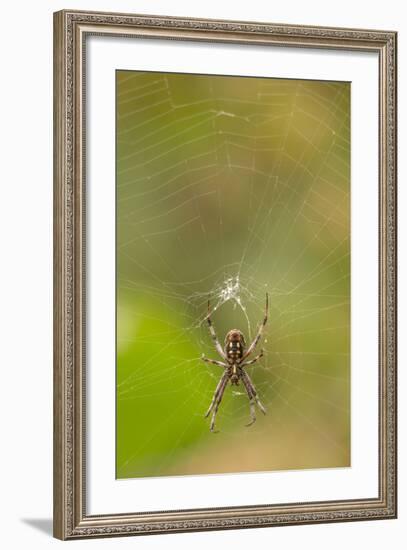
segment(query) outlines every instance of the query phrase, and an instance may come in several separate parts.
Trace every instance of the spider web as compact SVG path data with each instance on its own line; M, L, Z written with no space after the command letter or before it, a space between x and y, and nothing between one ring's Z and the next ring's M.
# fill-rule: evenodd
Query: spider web
M117 477L130 477L349 466L350 459L350 83L117 71ZM209 434L209 422L203 418L223 369L200 361L201 354L218 359L205 322L208 298L211 302L213 322L221 344L228 329L239 328L252 340L263 317L267 290L270 300L269 320L261 346L266 352L261 361L246 368L268 413L265 417L258 409L256 423L248 429L249 403L243 385L226 389L217 417L218 434Z

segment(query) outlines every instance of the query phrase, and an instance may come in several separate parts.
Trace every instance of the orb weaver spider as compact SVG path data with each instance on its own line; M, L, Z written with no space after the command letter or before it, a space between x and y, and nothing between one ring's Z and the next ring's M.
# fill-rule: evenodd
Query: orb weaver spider
M263 349L261 349L259 354L250 360L246 360L255 349L263 333L263 331L268 319L268 294L266 293L265 317L259 327L257 334L247 349L243 333L237 329L232 329L226 334L224 347L223 349L217 337L211 318L210 301L208 301L208 312L206 319L216 350L225 362L211 359L202 355L202 361L222 367L224 371L217 386L208 410L205 415L206 419L213 410L210 426L210 431L214 433L216 415L228 382L232 385L239 385L240 380L242 381L247 393L250 403L250 415L251 419L247 427L251 426L256 421L255 404L257 404L261 411L266 415L266 410L258 398L256 390L249 376L244 368L255 363L263 356Z

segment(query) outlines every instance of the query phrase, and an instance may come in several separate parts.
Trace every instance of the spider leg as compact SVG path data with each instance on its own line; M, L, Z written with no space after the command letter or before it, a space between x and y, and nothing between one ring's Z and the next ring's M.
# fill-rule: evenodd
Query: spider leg
M214 394L212 401L208 410L204 417L208 417L213 408L213 412L210 425L210 431L214 433L215 420L217 412L227 385L228 379L229 378L227 373L224 373L219 382Z
M207 411L204 418L208 417L217 399L222 386L223 386L224 381L227 380L228 376L226 372L225 372L220 379L213 395L213 398Z
M243 366L241 367L247 366L253 364L259 360L263 355L264 354L264 350L262 348L260 352L257 356L250 360L239 364L241 365L239 366Z
M244 385L248 395L250 402L250 410L251 422L245 426L249 427L256 421L255 408L255 401L264 415L267 411L258 398L256 390L250 378L245 371L241 376Z
M245 426L247 427L251 426L256 420L255 407L255 403L252 385L250 383L243 375L242 379L250 401L250 413L251 421Z
M215 347L219 354L223 359L227 360L226 354L225 353L218 339L213 325L211 319L210 302L208 299L208 313L206 317L210 333L214 342Z
M215 360L208 358L203 355L202 354L201 360L205 362L219 366L226 368L228 367L228 365L220 361Z
M227 384L227 380L226 380L221 389L218 396L213 412L210 425L210 431L214 433L215 421L216 415L220 404Z
M256 336L244 354L241 360L242 362L246 358L252 353L259 341L263 333L263 331L268 319L268 294L266 291L266 296L265 315L263 320L259 328Z

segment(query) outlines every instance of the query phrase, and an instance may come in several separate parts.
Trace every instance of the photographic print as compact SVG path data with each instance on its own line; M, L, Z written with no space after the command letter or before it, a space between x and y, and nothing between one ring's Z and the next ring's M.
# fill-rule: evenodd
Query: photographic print
M116 478L130 478L349 467L350 462L350 261L350 82L342 82L116 70Z
M54 13L54 536L61 540L397 518L397 345L396 340L397 32L389 31L68 10Z

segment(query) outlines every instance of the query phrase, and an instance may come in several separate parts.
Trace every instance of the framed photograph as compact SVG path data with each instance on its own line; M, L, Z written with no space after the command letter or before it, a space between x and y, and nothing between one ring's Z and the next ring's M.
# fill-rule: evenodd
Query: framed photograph
M54 168L54 535L61 539L255 527L396 517L396 33L392 31L328 28L61 10L54 15Z

